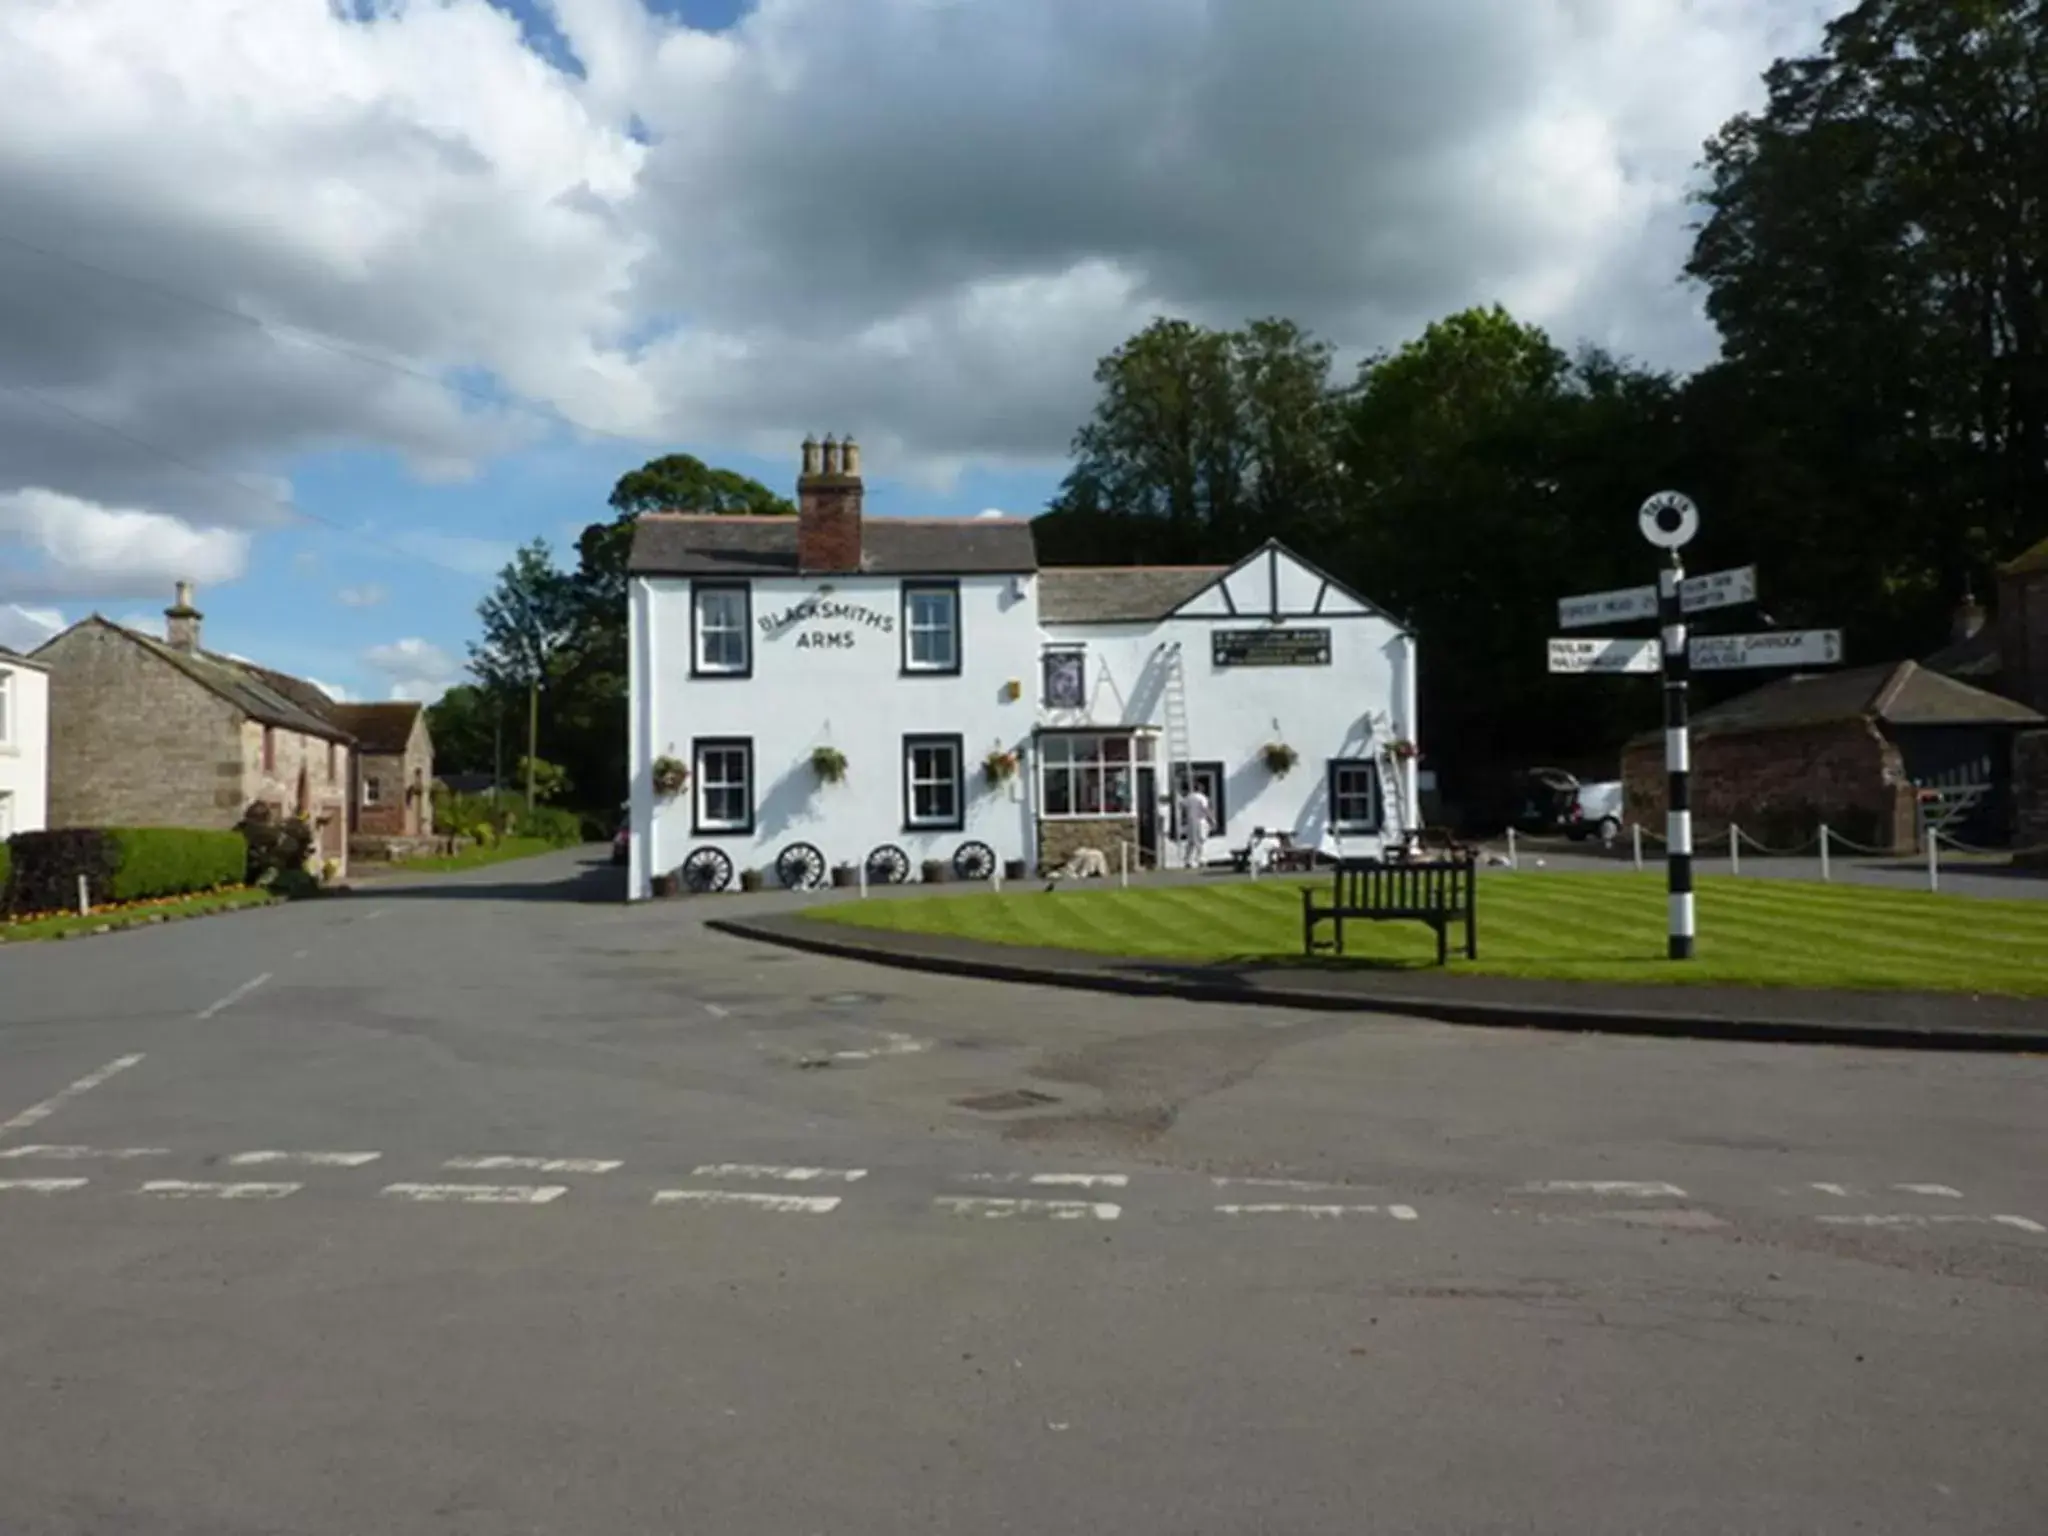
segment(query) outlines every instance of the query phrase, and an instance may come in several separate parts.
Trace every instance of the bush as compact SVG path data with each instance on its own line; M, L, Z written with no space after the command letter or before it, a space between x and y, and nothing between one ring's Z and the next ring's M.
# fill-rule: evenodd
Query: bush
M247 842L238 832L175 828L113 828L107 832L115 851L115 866L108 895L115 901L132 901L211 890L242 884L247 877Z
M11 855L7 843L0 843L0 915L4 915L7 910L7 893L11 872Z
M489 847L508 838L523 837L540 839L556 846L570 846L585 840L585 818L572 809L540 805L528 811L523 794L509 791L471 795L437 792L435 803L435 823L438 834L466 837L480 847ZM604 831L599 838L609 838L610 831Z
M251 803L237 830L244 840L246 851L245 881L252 885L266 884L287 871L302 870L311 854L314 842L313 828L302 818L282 816L262 802Z
M78 903L78 880L82 874L88 881L89 901L106 901L115 868L115 851L107 832L97 828L73 828L16 834L10 841L11 871L4 904L10 915L75 910Z

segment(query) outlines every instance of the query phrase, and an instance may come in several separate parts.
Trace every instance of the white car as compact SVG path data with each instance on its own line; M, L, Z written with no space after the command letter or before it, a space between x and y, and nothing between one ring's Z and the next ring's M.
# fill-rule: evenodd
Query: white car
M1618 837L1622 826L1624 805L1623 786L1619 781L1594 783L1580 783L1574 792L1565 827L1567 837L1576 842L1595 835L1604 843L1611 843Z

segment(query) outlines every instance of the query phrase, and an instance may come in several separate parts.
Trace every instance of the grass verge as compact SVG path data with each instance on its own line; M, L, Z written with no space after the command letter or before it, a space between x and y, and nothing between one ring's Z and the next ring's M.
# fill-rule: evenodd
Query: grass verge
M282 899L263 889L245 887L228 890L140 903L78 915L50 916L22 922L0 923L0 943L62 938L160 923L168 921L274 904Z
M1945 991L2021 996L2048 996L2048 901L1988 901L1876 888L1713 876L1700 882L1698 956L1690 963L1665 959L1665 894L1659 875L1502 872L1479 876L1479 961L1452 960L1452 971L1509 977L1617 982ZM990 943L1227 965L1252 963L1391 970L1434 966L1434 936L1418 923L1348 923L1346 960L1301 955L1301 888L1326 882L1272 880L1132 889L1070 889L876 901L818 909L815 920L890 931L943 935Z
M485 847L473 846L456 855L429 857L397 862L390 866L394 872L453 872L490 866L558 851L558 845L541 838L510 838Z

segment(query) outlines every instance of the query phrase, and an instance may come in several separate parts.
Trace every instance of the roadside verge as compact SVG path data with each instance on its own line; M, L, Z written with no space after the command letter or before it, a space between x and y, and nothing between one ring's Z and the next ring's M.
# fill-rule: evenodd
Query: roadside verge
M1194 964L982 943L949 937L825 925L795 913L708 919L705 926L719 933L839 958L978 979L1192 1001L1400 1015L1451 1023L1583 1033L1948 1051L2048 1053L2048 1004L2036 999L1939 993L1830 991L1777 988L1643 986L1460 975L1454 971L1393 971L1264 963Z

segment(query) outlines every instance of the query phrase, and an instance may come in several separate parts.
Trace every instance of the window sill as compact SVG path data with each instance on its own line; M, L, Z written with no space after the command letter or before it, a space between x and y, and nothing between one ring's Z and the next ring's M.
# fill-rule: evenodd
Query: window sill
M905 823L902 828L903 835L912 835L947 832L960 832L965 830L964 819L944 822Z
M751 666L741 669L702 669L693 667L688 675L692 680L746 680L752 677L752 670Z
M899 676L904 677L958 677L962 675L962 669L956 665L949 667L922 667L906 666L900 669Z
M715 826L708 826L700 824L692 824L692 835L702 837L721 837L752 836L755 830L751 825Z
M1041 813L1040 819L1044 821L1079 822L1114 822L1135 820L1138 814L1136 809L1122 812L1084 813Z

